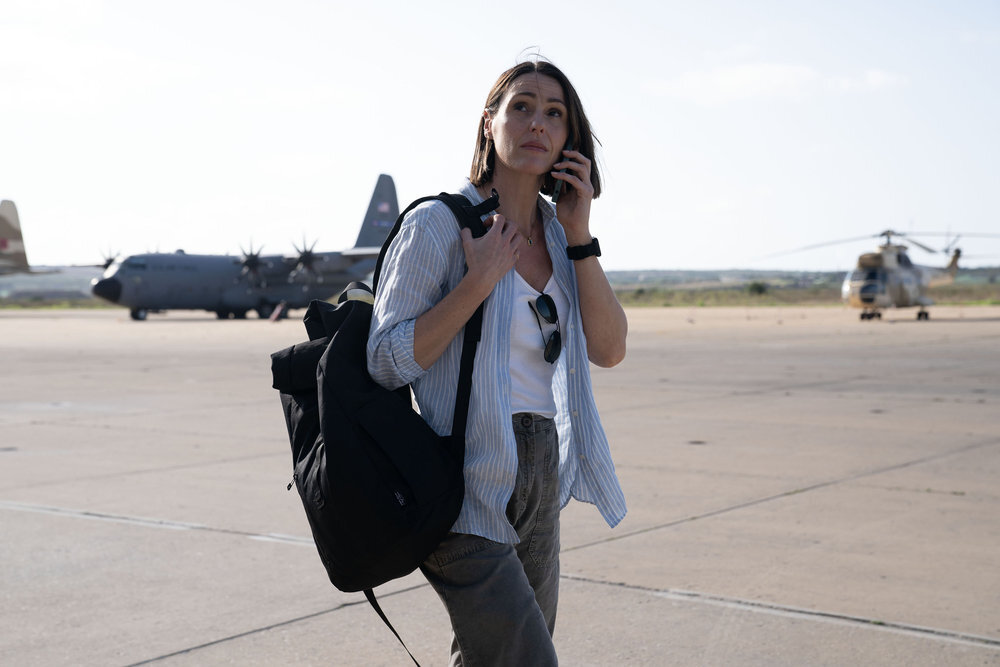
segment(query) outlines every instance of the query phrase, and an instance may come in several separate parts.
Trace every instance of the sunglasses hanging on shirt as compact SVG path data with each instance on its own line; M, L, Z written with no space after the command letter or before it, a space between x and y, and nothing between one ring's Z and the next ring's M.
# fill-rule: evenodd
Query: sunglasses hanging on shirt
M555 302L550 295L542 294L529 304L533 311L541 334L544 346L543 356L546 362L553 363L557 360L561 352L561 331ZM552 332L546 342L545 338L539 317L548 323L556 325L556 330Z

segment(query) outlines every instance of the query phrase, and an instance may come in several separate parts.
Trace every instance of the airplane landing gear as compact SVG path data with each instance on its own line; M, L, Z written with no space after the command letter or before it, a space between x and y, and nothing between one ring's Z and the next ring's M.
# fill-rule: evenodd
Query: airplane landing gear
M860 314L860 318L862 321L876 318L881 320L881 312L877 311L869 311L865 310Z
M917 319L918 321L923 320L929 320L929 314L928 312L924 310L920 310L917 314Z
M132 320L138 321L142 321L146 319L148 313L147 309L141 308L130 310L130 316Z

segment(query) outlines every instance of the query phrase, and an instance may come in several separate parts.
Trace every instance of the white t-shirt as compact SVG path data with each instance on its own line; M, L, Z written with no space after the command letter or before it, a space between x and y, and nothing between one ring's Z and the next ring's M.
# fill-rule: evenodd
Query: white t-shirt
M567 298L552 276L545 287L544 293L551 296L556 306L557 322L552 324L537 316L532 306L535 300L543 293L537 291L515 271L515 300L510 326L511 413L515 414L523 412L532 413L551 418L557 413L552 387L552 381L557 363L547 363L544 358L544 347L552 333L559 328L565 345L566 328L562 326L568 316L570 306Z

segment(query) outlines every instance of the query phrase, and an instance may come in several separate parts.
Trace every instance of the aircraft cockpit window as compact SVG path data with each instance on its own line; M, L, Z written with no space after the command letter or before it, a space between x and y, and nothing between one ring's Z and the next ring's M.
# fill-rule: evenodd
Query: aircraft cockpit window
M130 270L135 270L144 271L148 268L145 262L134 260L128 260L123 263L123 267Z
M873 269L857 269L851 274L850 278L852 282L877 282L884 281L885 277L885 272L879 269Z
M906 253L900 252L898 255L898 263L900 267L905 268L912 268L913 265L910 259Z

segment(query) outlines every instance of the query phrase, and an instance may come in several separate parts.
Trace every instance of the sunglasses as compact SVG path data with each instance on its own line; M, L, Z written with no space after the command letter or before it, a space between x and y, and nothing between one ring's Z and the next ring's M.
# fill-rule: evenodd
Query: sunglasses
M556 306L551 296L542 293L533 303L529 303L535 315L544 344L543 356L546 362L553 363L558 359L562 348L560 328ZM556 325L556 329L549 337L547 342L544 338L544 332L539 318L544 319L547 323Z

